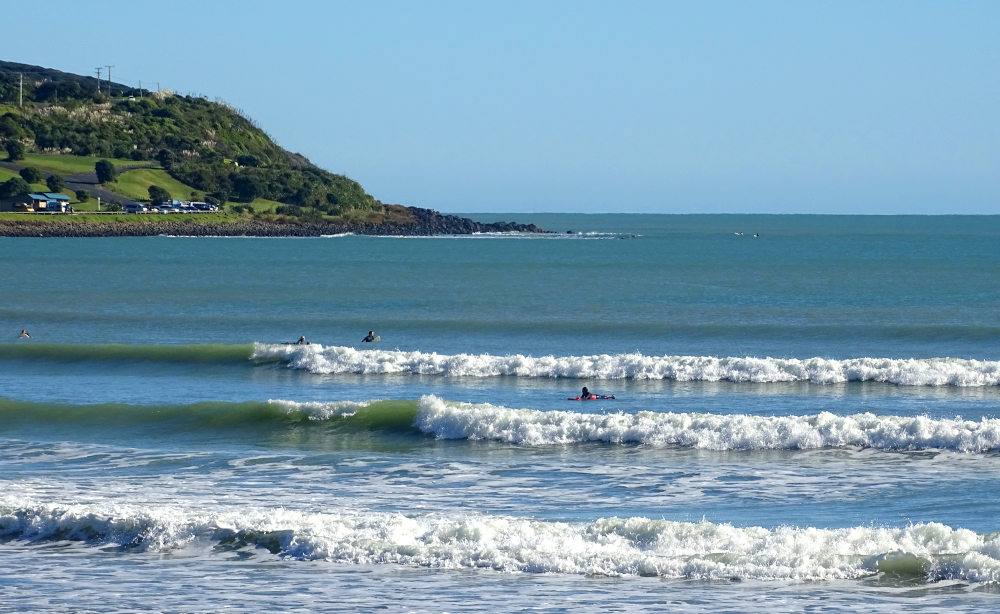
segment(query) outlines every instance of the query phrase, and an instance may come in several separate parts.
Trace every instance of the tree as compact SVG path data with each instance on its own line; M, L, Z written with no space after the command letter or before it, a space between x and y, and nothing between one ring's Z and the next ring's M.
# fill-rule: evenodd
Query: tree
M243 174L239 174L233 180L233 187L236 193L236 199L243 202L249 202L255 199L260 192L258 184L254 177Z
M0 185L0 196L5 197L16 196L29 193L31 189L27 182L26 182L20 177L13 177Z
M149 196L152 203L160 203L171 200L171 194L165 189L156 185L150 185L148 189Z
M25 151L25 147L20 141L14 140L8 140L5 145L5 148L8 155L8 160L13 161L23 159Z
M97 177L99 183L108 183L116 180L116 170L113 164L109 161L105 159L101 159L95 165L95 170Z
M54 175L49 175L46 179L46 184L51 192L56 193L60 192L65 186L65 182L62 176Z
M34 167L25 167L19 171L20 176L29 184L41 182L43 178L40 170Z
M176 157L172 151L165 149L160 149L156 155L156 158L162 167L169 169L172 163L176 162Z
M90 193L86 190L76 190L75 195L78 202L83 203L87 202L90 198Z
M222 190L212 192L206 199L206 202L210 202L210 203L220 207L224 206L229 199L229 192ZM218 202L213 202L208 200L208 198L213 198Z

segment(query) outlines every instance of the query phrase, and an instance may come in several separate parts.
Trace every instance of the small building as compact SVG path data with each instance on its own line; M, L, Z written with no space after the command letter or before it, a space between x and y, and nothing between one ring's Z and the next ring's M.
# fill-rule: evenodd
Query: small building
M31 200L33 208L37 211L48 211L65 212L66 208L70 201L70 197L66 195L57 193L30 193L28 196Z

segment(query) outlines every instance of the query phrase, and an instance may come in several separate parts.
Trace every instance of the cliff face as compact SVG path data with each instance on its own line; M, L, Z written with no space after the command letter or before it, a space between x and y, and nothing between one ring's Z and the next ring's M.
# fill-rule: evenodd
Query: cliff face
M70 221L57 218L13 220L0 220L0 236L9 237L111 237L168 235L193 236L307 237L350 233L362 235L417 236L503 232L547 233L533 224L521 224L510 222L483 223L452 215L444 215L429 209L409 208L413 216L412 221L397 221L349 223L295 221L291 222L271 221L250 218L233 222L197 222L180 219L145 219L140 223L107 223Z

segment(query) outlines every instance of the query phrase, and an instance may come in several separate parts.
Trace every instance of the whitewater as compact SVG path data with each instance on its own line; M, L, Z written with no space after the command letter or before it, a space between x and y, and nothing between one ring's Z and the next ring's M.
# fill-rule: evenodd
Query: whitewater
M591 379L616 379L749 382L758 383L785 382L808 382L823 384L850 382L878 382L914 386L1000 386L1000 362L949 358L912 359L862 358L840 360L819 358L793 359L744 357L678 356L646 356L639 354L534 357L519 354L502 356L461 354L447 355L415 351L365 350L341 346L269 344L254 343L253 358L281 358L291 367L317 373L391 374L402 373L459 377L495 377L504 376Z
M653 576L696 579L799 580L855 579L887 572L920 578L990 582L1000 580L1000 538L934 524L917 525L899 529L854 528L837 530L744 527L705 522L685 523L645 518L603 518L591 523L556 523L497 516L446 517L439 515L413 516L379 513L307 513L285 510L257 509L192 513L183 509L116 505L58 507L1 496L0 501L0 537L41 544L68 540L132 551L167 553L196 546L205 549L223 546L229 551L263 549L275 557L304 561L326 561L360 565L387 564L452 569L471 568L504 572L618 576Z

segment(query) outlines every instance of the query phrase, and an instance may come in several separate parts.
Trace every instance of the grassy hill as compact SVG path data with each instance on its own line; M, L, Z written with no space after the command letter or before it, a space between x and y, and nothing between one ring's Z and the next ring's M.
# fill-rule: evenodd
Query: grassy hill
M97 79L39 67L0 61L0 147L19 142L25 151L21 165L33 166L46 173L68 175L92 171L98 159L109 159L118 166L145 163L159 168L126 171L115 185L105 186L131 199L147 198L149 184L163 187L176 198L190 199L193 193L200 199L252 204L263 203L287 215L334 216L379 213L384 206L350 178L318 168L301 155L285 151L248 118L230 106L198 97L178 96L168 92L147 93L119 84L103 82L99 93Z

